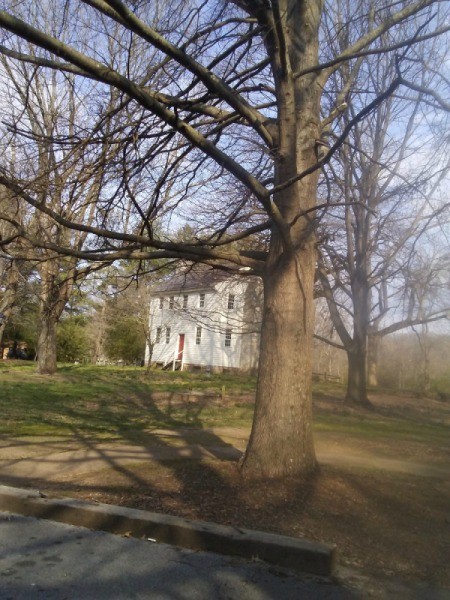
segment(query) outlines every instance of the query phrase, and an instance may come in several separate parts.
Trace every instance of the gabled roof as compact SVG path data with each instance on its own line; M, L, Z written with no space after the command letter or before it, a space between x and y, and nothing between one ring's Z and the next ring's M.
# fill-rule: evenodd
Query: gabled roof
M223 282L233 277L233 275L229 273L215 269L202 267L204 268L194 268L181 272L176 273L151 288L151 295L161 295L168 292L179 293L190 291L213 291L216 284Z

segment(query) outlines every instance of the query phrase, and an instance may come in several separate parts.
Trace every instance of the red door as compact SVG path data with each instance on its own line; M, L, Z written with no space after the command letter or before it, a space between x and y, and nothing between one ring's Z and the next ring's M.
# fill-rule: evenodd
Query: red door
M183 353L184 347L185 338L185 334L179 334L178 351L177 360L182 360Z

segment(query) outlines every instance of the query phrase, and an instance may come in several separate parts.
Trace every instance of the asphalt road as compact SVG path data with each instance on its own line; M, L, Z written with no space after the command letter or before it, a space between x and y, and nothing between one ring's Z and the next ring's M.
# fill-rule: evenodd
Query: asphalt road
M57 523L0 512L0 600L91 600L139 599L172 600L240 600L349 599L362 597L325 579L311 577L299 578L286 572L282 572L261 563L251 563L210 553L183 550L164 544L157 544L149 540L139 540Z

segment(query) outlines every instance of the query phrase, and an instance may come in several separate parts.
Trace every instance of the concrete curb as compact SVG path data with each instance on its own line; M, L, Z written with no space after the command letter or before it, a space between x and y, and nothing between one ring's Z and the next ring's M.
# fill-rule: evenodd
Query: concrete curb
M80 500L43 498L37 491L0 486L0 510L36 517L118 534L125 534L140 538L144 537L152 541L170 544L180 547L242 557L248 559L257 559L298 572L305 572L327 576L333 573L335 562L335 547L285 536L224 526L212 523L191 521L182 518L139 510L103 504L95 504Z

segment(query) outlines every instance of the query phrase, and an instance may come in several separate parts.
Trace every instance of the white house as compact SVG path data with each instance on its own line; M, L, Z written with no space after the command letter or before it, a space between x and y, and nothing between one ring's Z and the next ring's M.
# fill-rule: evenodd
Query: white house
M246 276L231 276L223 272L203 268L179 273L166 282L152 289L150 303L150 342L146 349L146 362L173 369L208 369L219 371L226 369L236 369L244 371L252 371L257 368L259 347L259 332L261 320L261 302L262 286L257 278Z

